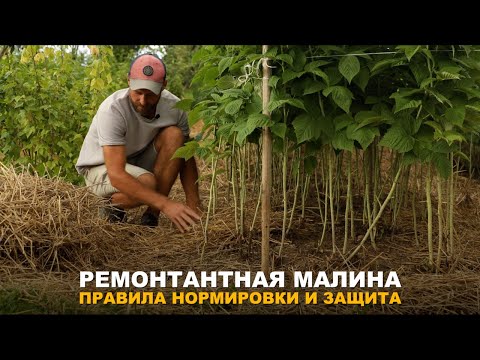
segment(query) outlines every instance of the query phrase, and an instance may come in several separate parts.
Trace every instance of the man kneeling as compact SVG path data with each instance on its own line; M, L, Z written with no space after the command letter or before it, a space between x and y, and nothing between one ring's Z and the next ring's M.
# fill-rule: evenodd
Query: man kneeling
M149 226L157 226L160 210L175 224L182 233L200 219L199 212L201 207L198 188L198 170L193 156L188 161L178 158L172 159L173 154L189 139L189 131L187 113L173 106L180 100L166 89L166 68L162 60L153 54L143 54L132 60L128 77L129 88L117 91L103 101L94 117L83 143L76 166L78 172L84 176L87 185L97 195L110 199L113 206L109 214L109 220L124 221L126 216L125 209L146 205L150 206L141 217L141 224ZM186 198L186 205L169 199L168 195L179 173Z

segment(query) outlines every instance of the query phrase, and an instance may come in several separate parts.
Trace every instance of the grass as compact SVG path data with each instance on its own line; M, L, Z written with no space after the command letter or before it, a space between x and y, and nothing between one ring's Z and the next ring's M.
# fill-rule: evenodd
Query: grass
M40 294L34 289L25 290L16 288L8 288L4 289L0 289L0 314L86 314L85 308L83 308L77 303L68 298L55 296L48 296Z

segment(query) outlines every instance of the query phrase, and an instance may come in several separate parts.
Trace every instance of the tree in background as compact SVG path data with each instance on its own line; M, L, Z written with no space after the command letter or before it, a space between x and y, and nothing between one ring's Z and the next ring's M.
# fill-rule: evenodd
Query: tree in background
M110 46L90 46L90 56L80 52L78 47L28 45L21 48L15 47L14 51L5 51L0 61L0 160L8 164L28 165L40 174L60 175L77 184L82 181L74 167L84 137L91 121L99 105L109 93L112 86L112 80L119 77L111 68L116 62Z
M190 83L200 64L192 64L192 56L200 49L200 45L164 45L165 55L163 58L167 68L168 90L181 98L189 95L190 91Z
M111 62L112 81L109 85L108 90L112 92L116 91L123 88L127 88L127 75L129 68L131 60L142 50L143 46L141 45L113 45L112 48L114 61Z

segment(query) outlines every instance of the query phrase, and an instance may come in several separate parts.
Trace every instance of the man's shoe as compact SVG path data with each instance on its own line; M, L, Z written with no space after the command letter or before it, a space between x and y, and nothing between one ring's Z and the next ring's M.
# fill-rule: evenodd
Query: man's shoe
M127 214L125 210L115 207L113 207L109 206L102 209L101 210L101 216L105 217L108 222L113 223L119 223L126 222L127 220Z
M115 207L111 209L108 219L109 222L115 223L119 223L126 222L127 218L127 213L125 210L118 208Z
M156 215L150 212L146 211L142 216L140 222L141 225L152 227L157 227L158 225L159 220L158 219L158 215Z

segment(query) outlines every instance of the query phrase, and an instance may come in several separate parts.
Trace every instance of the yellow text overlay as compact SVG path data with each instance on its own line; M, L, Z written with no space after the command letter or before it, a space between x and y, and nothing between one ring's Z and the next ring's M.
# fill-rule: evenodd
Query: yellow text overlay
M182 305L202 304L206 303L213 304L230 304L235 305L239 304L270 305L285 305L302 303L308 305L313 305L321 303L329 305L337 305L341 304L350 305L358 305L363 306L373 304L390 305L402 303L398 292L326 292L322 293L318 292L253 292L239 291L237 292L172 292L169 297L162 292L79 292L79 304L141 304L155 305L168 303Z

